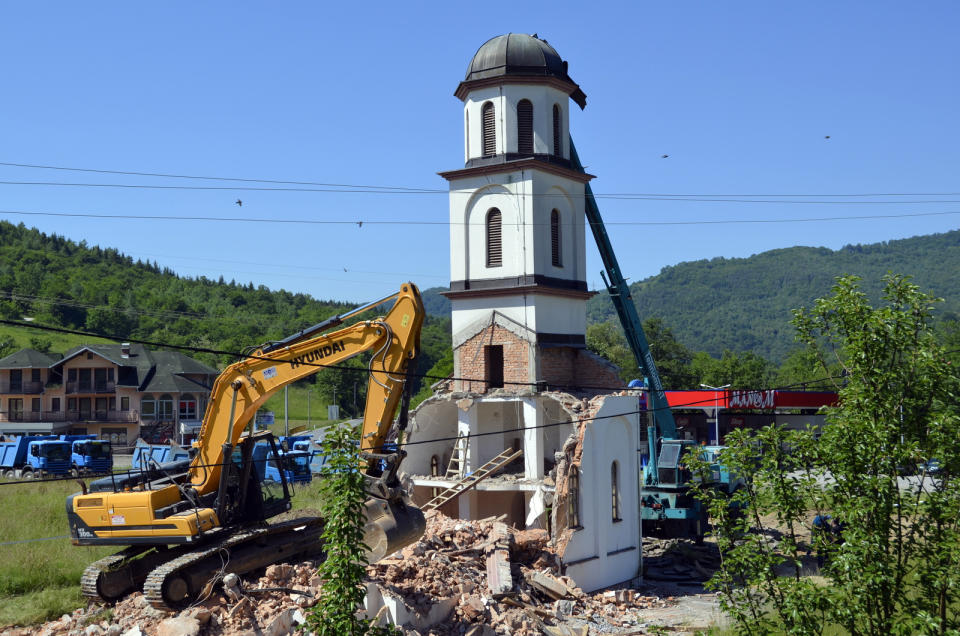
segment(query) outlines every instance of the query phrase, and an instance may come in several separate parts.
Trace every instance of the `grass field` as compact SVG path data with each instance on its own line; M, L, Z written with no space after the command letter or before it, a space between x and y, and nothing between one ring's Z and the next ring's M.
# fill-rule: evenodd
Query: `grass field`
M0 630L9 625L29 625L56 618L86 604L78 588L81 575L87 564L122 548L118 547L78 547L70 544L65 509L65 498L79 489L74 481L48 483L19 482L15 485L0 486L0 606ZM315 480L311 485L297 487L292 502L295 509L320 509L319 496Z
M292 385L288 389L290 418L305 421L309 418L314 423L327 420L327 406L330 400L321 398L319 391L315 385L305 383ZM262 410L273 411L277 421L282 421L284 414L284 394L281 390L267 401ZM341 409L340 414L343 419L353 417L352 405ZM362 411L364 406L363 398L358 398L357 411Z
M31 347L31 338L37 338L51 342L50 352L59 354L77 345L110 342L109 340L53 332L36 329L31 329L2 325L0 329L0 341L8 336L13 338L18 350L22 348Z
M76 482L65 481L43 484L21 482L16 485L0 486L0 609L0 627L14 624L25 625L57 617L84 604L79 589L79 578L87 564L112 552L111 548L75 547L66 536L68 532L64 505L66 496L78 490ZM22 543L11 543L50 537L60 538Z

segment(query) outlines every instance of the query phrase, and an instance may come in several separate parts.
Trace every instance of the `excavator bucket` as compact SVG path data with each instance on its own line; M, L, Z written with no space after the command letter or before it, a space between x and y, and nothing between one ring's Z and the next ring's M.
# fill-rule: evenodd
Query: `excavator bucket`
M391 501L370 497L365 504L366 519L364 543L368 548L367 556L369 562L373 563L419 540L424 535L426 522L422 511L401 499Z

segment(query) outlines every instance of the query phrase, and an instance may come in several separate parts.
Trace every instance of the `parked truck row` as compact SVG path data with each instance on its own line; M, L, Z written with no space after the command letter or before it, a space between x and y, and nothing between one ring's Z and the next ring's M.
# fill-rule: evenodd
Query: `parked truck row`
M112 448L109 441L97 439L94 434L77 435L28 435L0 441L0 471L5 479L36 479L44 477L54 477L91 475L111 473L113 466Z

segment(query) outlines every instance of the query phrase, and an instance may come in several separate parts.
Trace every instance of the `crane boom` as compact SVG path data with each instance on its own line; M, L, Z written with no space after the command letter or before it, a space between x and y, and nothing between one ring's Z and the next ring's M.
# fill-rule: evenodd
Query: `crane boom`
M659 435L665 438L676 438L677 428L657 369L628 285L622 274L590 185L588 182L585 186L585 213L596 242L605 270L604 280L626 336L627 340L638 366L649 381L650 387L650 400ZM570 142L571 163L575 170L584 171L571 137Z

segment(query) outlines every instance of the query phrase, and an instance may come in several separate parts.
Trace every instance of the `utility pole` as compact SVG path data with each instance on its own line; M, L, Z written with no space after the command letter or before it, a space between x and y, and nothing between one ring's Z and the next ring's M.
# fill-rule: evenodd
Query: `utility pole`
M284 386L284 420L285 436L289 436L289 411L288 390L288 386Z
M311 391L308 390L307 395L307 401L308 429L310 428L311 422L311 409L310 405Z

